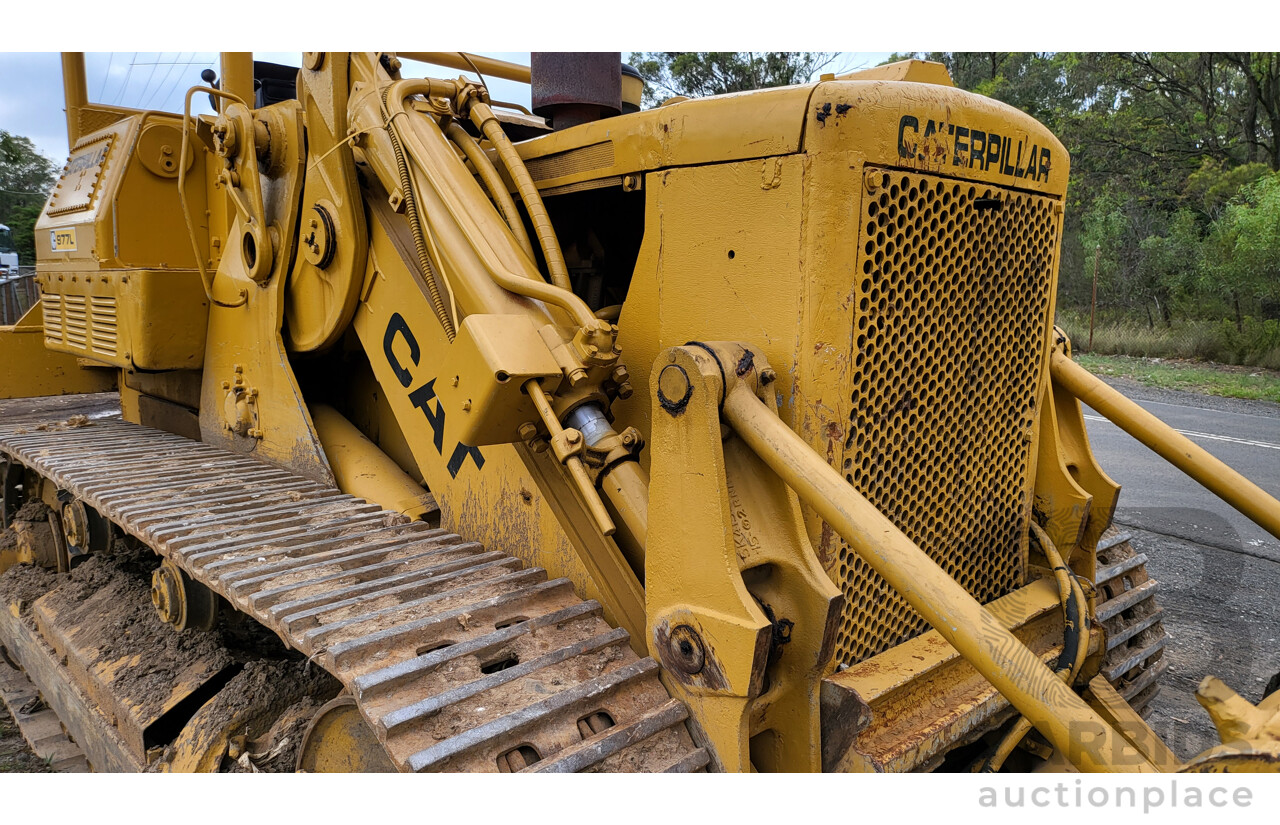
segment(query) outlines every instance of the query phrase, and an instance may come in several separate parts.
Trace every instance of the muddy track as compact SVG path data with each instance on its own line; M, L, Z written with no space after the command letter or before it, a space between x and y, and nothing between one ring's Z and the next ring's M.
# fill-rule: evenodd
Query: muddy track
M80 498L123 530L174 563L343 682L396 767L412 771L611 770L702 770L710 760L685 729L686 710L659 683L657 663L633 654L627 634L606 624L599 603L580 601L568 580L547 580L546 572L442 530L403 517L275 467L162 432L115 420L72 420L77 425L19 425L0 428L0 450Z

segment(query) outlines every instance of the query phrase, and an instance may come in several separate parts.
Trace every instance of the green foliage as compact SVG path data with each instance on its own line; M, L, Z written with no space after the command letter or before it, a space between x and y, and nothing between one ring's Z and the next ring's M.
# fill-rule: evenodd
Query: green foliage
M43 199L38 202L15 207L6 219L0 221L10 227L15 250L18 252L20 264L24 267L36 265L34 227L43 209Z
M814 72L832 63L838 53L796 52L730 52L724 53L645 52L629 54L628 63L638 70L645 80L644 103L650 108L675 95L701 97L771 87L807 83Z
M10 227L20 261L24 266L35 264L34 226L56 177L54 163L39 153L30 139L0 130L0 222Z
M1240 329L1230 319L1224 319L1218 323L1219 337L1215 347L1209 352L1207 360L1217 361L1222 363L1280 369L1280 322L1273 319L1262 321L1247 317Z
M1265 163L1251 162L1229 169L1218 159L1206 157L1199 168L1188 176L1184 191L1190 205L1199 210L1206 218L1217 219L1227 204L1239 193L1242 187L1255 181L1270 171Z
M1272 173L1242 188L1238 197L1228 204L1221 220L1215 222L1215 231L1231 242L1227 264L1224 271L1228 281L1239 291L1261 301L1272 302L1280 301L1280 232L1280 173Z

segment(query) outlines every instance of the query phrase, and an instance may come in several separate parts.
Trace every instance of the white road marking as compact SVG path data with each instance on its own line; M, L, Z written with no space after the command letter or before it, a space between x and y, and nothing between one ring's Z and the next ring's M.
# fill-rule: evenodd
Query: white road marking
M1171 407L1212 413L1216 415L1222 414L1258 418L1270 421L1275 421L1277 417L1252 413L1245 413L1226 410L1217 410L1189 405L1158 401L1142 400L1140 404L1154 404Z
M1185 430L1175 428L1175 431L1188 437L1214 440L1250 446L1280 450L1280 444L1243 439L1222 435ZM1085 414L1084 419L1091 421L1097 421L1107 423L1113 423L1109 419L1100 416Z

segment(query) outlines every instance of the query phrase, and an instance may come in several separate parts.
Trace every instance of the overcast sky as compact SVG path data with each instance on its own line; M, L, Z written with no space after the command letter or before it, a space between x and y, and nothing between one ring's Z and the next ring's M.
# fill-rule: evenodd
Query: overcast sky
M203 85L199 75L204 68L218 69L217 52L88 52L84 60L90 101L141 108L181 112L185 91L193 85ZM61 164L68 154L59 53L0 53L0 129L29 137L41 152ZM875 65L887 58L889 52L850 52L841 54L826 70L842 71ZM529 88L524 84L486 78L494 98L529 106ZM300 52L257 52L255 59L298 66L301 56ZM528 66L529 52L483 52L490 56ZM193 97L193 113L209 112L205 95ZM404 73L415 67L419 76L430 71L421 64L409 63ZM441 76L452 76L456 71L438 68L433 70Z

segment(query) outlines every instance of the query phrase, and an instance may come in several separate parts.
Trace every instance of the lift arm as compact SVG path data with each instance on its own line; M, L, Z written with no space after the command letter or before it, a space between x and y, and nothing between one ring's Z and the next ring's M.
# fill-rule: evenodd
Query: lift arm
M1099 412L1130 435L1171 463L1274 536L1280 539L1280 502L1208 452L1079 366L1063 350L1055 350L1050 359L1052 379L1078 399Z

